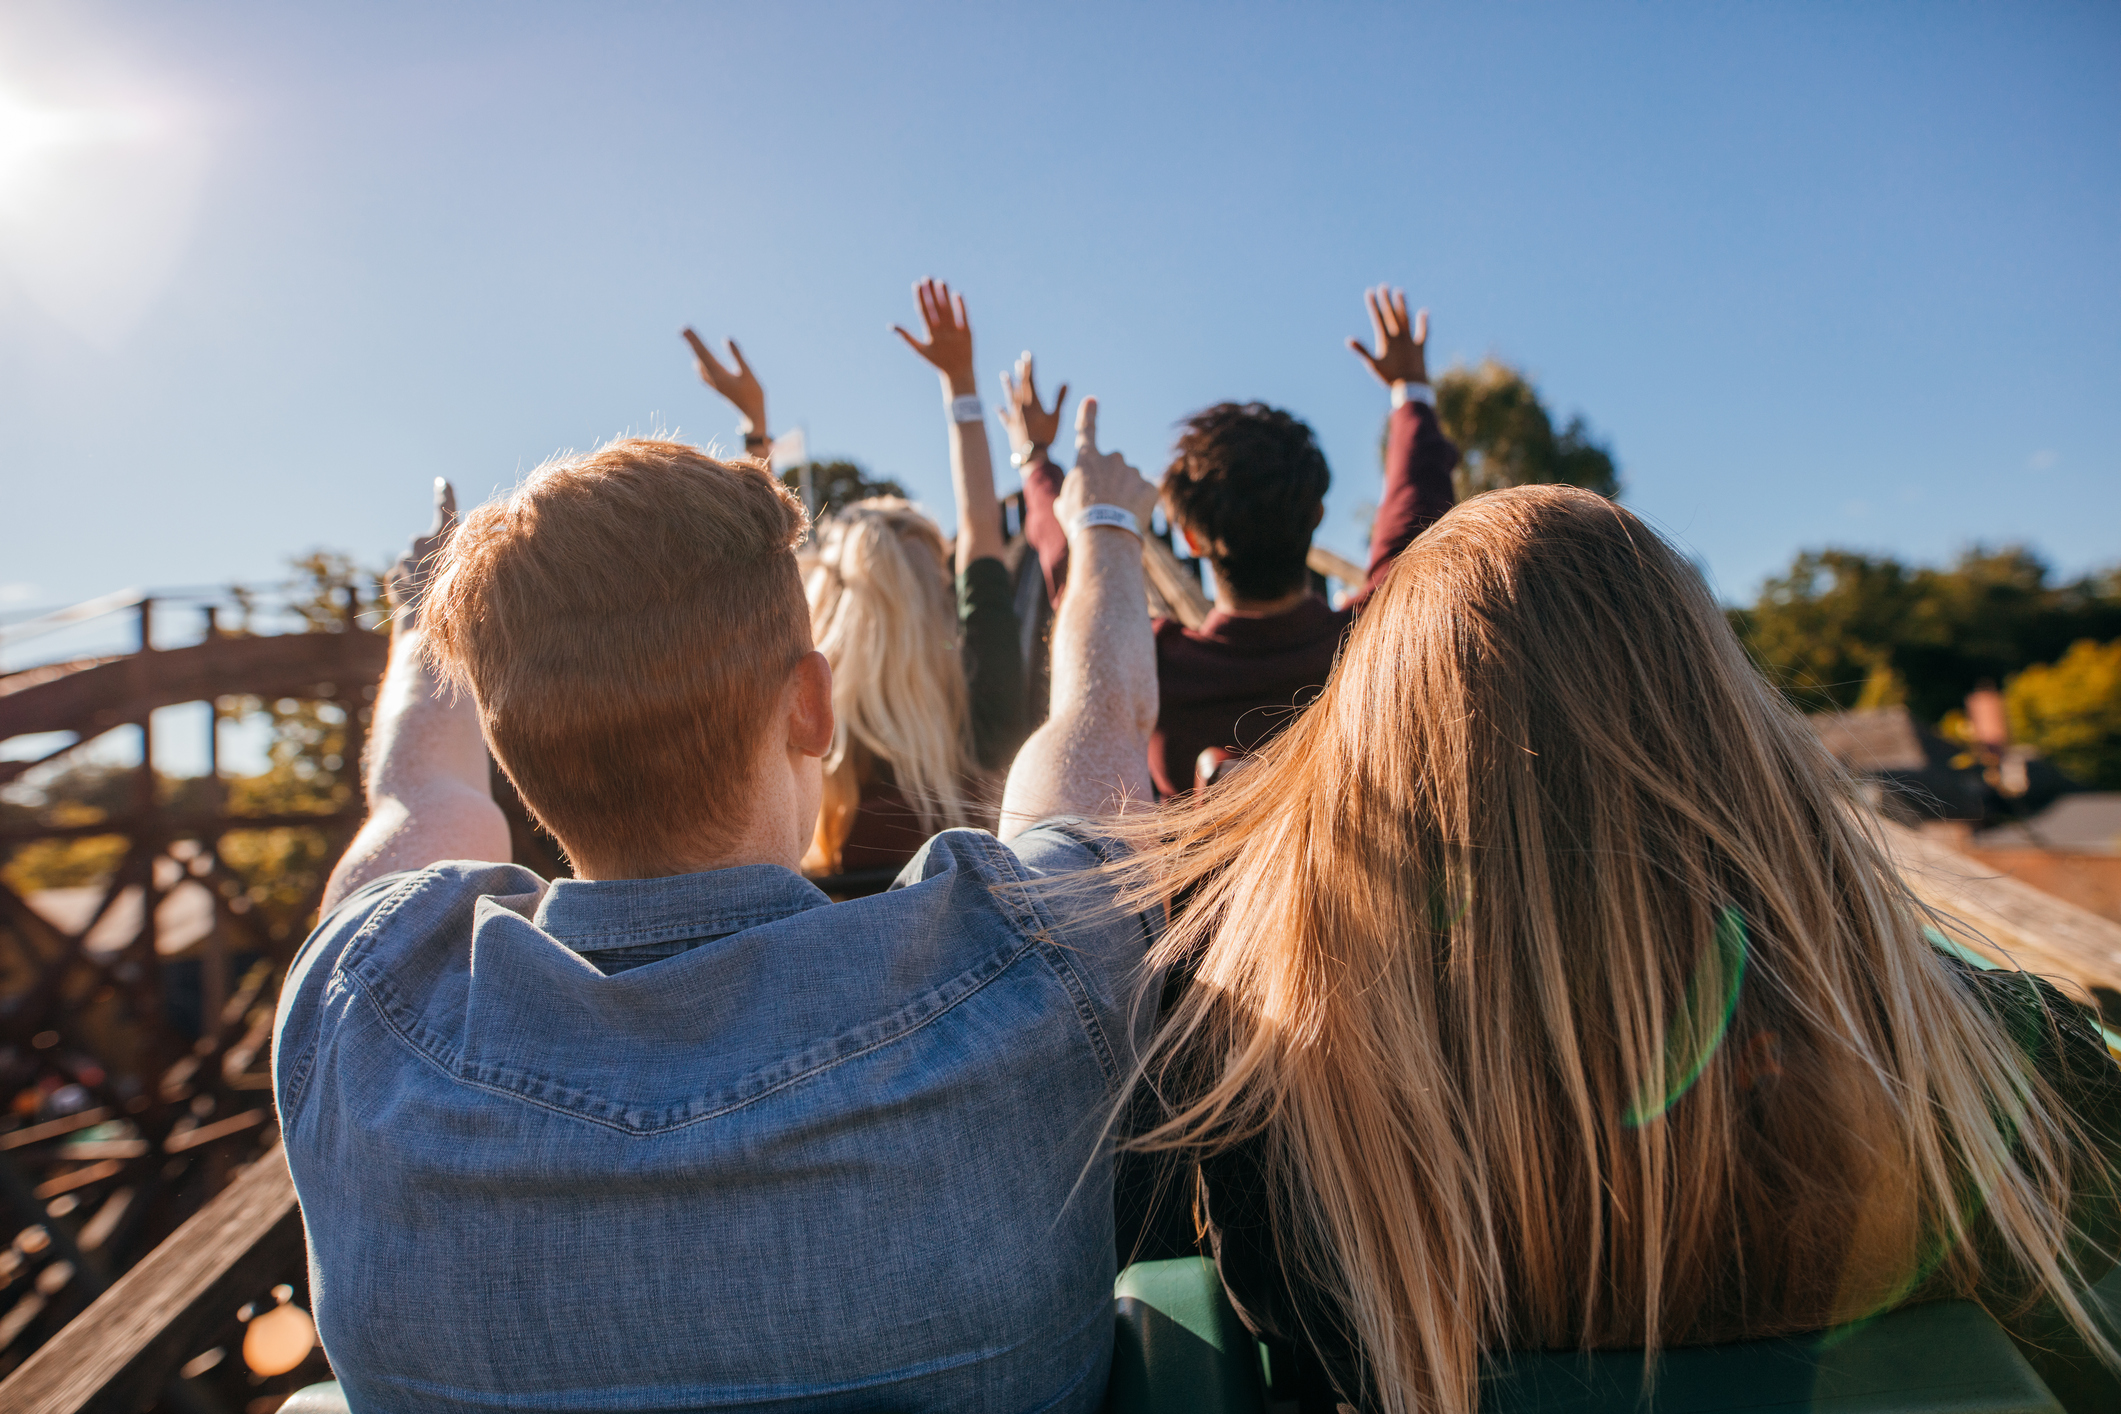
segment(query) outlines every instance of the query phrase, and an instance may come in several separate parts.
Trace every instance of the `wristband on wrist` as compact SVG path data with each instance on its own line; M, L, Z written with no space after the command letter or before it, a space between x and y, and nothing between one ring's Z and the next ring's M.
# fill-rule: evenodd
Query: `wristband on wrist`
M1027 446L1013 449L1010 456L1011 465L1020 468L1034 463L1046 452L1046 448L1038 446Z
M1434 406L1434 394L1432 386L1425 382L1412 382L1402 381L1393 383L1391 390L1391 406L1396 409L1411 401Z
M1067 529L1071 537L1088 528L1104 526L1122 529L1141 539L1142 533L1139 523L1134 514L1116 505L1101 503L1088 506L1074 517Z
M984 421L984 412L982 403L978 395L968 394L951 399L947 405L951 420L955 423L978 423Z

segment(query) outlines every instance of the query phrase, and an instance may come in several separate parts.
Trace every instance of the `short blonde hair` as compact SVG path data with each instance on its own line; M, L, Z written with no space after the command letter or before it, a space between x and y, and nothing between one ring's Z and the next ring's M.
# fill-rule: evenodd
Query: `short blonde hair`
M504 499L470 513L451 540L421 614L431 660L440 674L474 695L487 742L535 817L576 860L619 861L628 873L675 873L699 847L728 844L740 828L761 732L768 726L789 670L812 646L795 551L806 526L800 502L755 463L718 461L681 443L630 437L538 467Z

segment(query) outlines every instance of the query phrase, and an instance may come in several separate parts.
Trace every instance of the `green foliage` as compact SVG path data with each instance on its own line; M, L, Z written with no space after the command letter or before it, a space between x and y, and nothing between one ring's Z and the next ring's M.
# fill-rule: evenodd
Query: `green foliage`
M1620 495L1617 467L1608 448L1592 439L1583 416L1576 416L1557 434L1552 417L1533 387L1520 371L1489 358L1475 368L1453 367L1434 380L1441 427L1461 449L1464 459L1457 473L1459 499L1492 489L1533 484L1563 484L1583 487L1610 498Z
M2087 639L2076 642L2054 664L2030 666L2005 685L2005 703L2013 737L2032 745L2080 785L2103 790L2121 790L2121 638L2104 644Z
M1800 707L1811 711L1885 705L1903 699L1919 719L1935 723L1984 680L1997 681L2058 656L2076 639L2121 636L2121 572L2051 584L2049 566L2024 546L1970 549L1949 567L1910 567L1890 557L1834 548L1799 554L1786 574L1769 580L1752 608L1732 610L1730 619L1754 658Z
M899 483L888 478L873 478L857 463L845 460L809 463L817 514L822 516L857 501L878 496L905 497L907 493ZM790 467L781 473L781 483L800 493L802 467Z

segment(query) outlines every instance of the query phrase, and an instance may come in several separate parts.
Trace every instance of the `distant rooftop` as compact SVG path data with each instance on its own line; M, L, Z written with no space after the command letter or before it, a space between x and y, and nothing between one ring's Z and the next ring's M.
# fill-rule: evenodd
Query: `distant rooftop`
M1904 705L1867 710L1817 714L1807 719L1824 747L1850 770L1863 775L1924 770L1935 763L1911 714Z
M1974 839L1978 848L2038 848L2074 853L2121 855L2121 792L2084 792L2064 796L2031 818L1980 832Z

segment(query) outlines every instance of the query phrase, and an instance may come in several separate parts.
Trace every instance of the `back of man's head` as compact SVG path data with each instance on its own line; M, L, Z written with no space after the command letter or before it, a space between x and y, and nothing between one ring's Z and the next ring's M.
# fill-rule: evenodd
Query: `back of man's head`
M1219 582L1244 599L1265 600L1284 596L1305 583L1306 559L1331 475L1309 426L1289 413L1258 403L1221 403L1188 417L1161 487L1172 514L1214 565Z
M533 814L577 860L624 861L628 872L662 873L737 836L744 826L753 773L792 666L811 648L807 611L794 552L805 525L800 502L756 466L715 461L691 446L660 440L626 439L539 467L506 498L472 511L454 535L420 616L437 669L475 697L488 742Z

